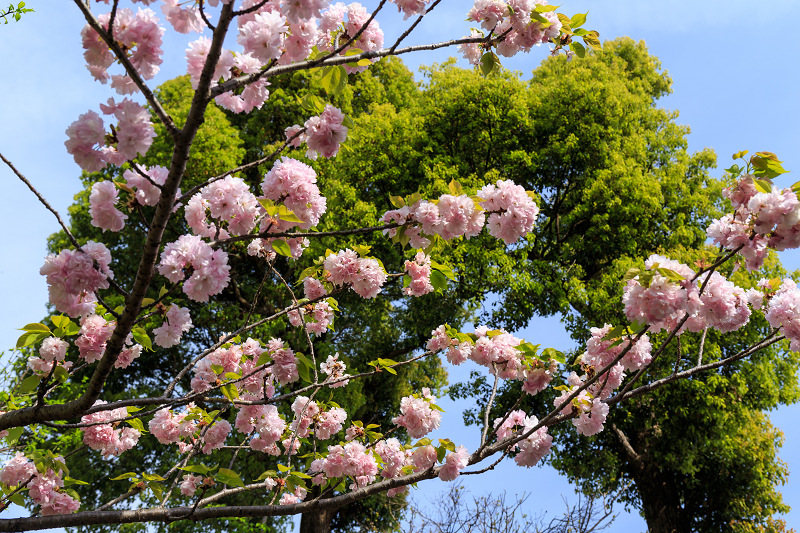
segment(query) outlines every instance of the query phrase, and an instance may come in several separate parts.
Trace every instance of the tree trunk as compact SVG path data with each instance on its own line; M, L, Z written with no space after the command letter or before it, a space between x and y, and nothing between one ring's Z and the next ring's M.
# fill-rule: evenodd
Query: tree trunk
M673 489L673 485L660 477L660 473L648 469L644 469L634 474L634 479L641 501L649 533L683 533L690 529L678 495Z
M303 513L301 516L300 529L300 533L330 533L332 521L337 511L333 509L328 509L319 511Z
M648 527L648 533L682 533L688 531L690 525L683 510L679 494L675 490L674 482L664 477L658 466L648 462L646 453L634 448L640 443L632 443L622 431L613 423L611 427L627 457L631 472L640 498L642 502L642 507Z

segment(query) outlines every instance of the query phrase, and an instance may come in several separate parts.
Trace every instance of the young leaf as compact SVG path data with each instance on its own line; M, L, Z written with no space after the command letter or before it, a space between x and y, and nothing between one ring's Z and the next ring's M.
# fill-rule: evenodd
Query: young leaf
M18 393L22 395L30 393L38 387L42 377L34 375L35 376L30 376L23 380L18 389Z
M495 55L491 52L487 52L480 58L480 69L483 76L488 76L494 69L496 64L495 61Z
M213 477L215 480L233 487L244 487L244 483L240 477L237 473L231 470L224 468L220 468L219 470Z
M291 257L291 251L290 247L284 240L280 239L276 239L270 243L271 246L274 251L279 254L287 257Z

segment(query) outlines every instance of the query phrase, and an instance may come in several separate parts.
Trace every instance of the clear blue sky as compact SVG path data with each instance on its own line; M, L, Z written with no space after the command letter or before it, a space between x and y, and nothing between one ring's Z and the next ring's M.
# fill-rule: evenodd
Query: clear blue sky
M690 149L715 148L720 165L729 165L731 154L741 149L775 151L788 170L800 170L800 107L797 96L799 62L795 56L796 40L787 23L800 19L800 1L782 0L754 3L741 0L674 1L610 0L565 0L561 10L569 14L589 12L587 27L599 30L603 40L626 35L645 42L673 78L673 94L662 100L660 106L680 111L679 123L691 126ZM0 26L0 60L4 77L0 107L0 151L18 167L63 215L79 187L79 170L64 149L65 129L77 117L113 95L109 88L93 81L84 67L79 35L83 21L71 2L28 0L28 6L36 9L19 23ZM38 272L45 254L45 237L57 229L56 221L35 200L30 192L4 167L0 171L4 194L1 218L5 260L0 265L0 326L0 347L14 346L18 327L43 317L47 286ZM534 493L528 501L530 512L562 510L560 494L570 496L569 486L550 469L522 469L508 465L470 482L471 492L479 494L486 490ZM786 440L781 456L799 476L791 476L783 490L786 502L796 509L785 517L791 527L800 528L800 452L800 407L789 406L772 413L773 422L785 432ZM463 21L471 2L444 0L427 23L423 24L409 42L430 42L466 35L469 24ZM569 349L569 341L556 319L534 323L525 331L531 341ZM166 41L167 57L156 84L182 73L185 66L183 55L187 39L179 35ZM527 76L549 52L544 47L503 63ZM457 54L445 51L403 57L411 69ZM389 40L406 26L389 5L386 17L379 18ZM645 530L642 519L627 515L613 531ZM459 405L447 405L447 425L455 431L460 422ZM800 255L783 257L788 268L800 268ZM786 187L800 178L795 171L777 183ZM441 488L430 484L419 492L425 498Z

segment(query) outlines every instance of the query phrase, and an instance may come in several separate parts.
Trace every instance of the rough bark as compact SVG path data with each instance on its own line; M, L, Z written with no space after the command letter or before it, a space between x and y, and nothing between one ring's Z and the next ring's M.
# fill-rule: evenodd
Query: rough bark
M323 510L308 512L301 515L300 533L330 533L332 521L336 513L336 509L323 509Z

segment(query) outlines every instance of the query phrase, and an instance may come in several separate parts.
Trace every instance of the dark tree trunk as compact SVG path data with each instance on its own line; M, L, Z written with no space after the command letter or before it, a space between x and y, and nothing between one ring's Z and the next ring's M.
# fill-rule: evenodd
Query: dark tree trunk
M675 484L673 480L666 479L657 466L648 462L646 452L636 449L635 446L642 446L637 442L632 443L622 431L612 424L612 429L625 453L640 498L642 502L642 508L648 528L648 533L683 533L690 530L690 525L681 505L680 495L675 489Z
M644 513L649 533L683 533L690 530L690 525L682 508L679 496L674 489L673 483L668 482L661 478L660 473L645 468L639 471L634 477L637 490L641 499Z
M300 529L300 533L330 533L332 521L336 513L336 510L330 509L305 513L301 515Z

